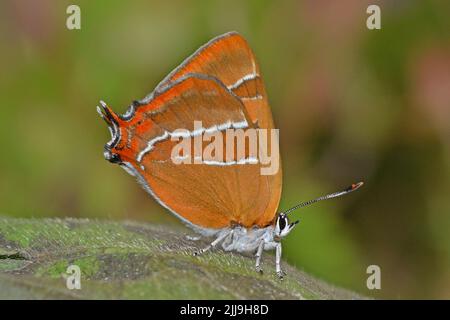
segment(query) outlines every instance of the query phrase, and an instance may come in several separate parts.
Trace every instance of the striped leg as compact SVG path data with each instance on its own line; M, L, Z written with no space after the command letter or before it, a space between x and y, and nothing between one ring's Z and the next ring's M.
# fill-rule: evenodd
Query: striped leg
M195 252L194 251L194 256L197 256L206 252L215 247L226 238L230 236L232 236L233 230L231 230L227 233L224 233L217 238L206 247Z
M260 266L261 257L264 249L264 240L262 240L259 245L255 257L256 255L256 262L255 267L257 272L262 273L264 272Z
M281 258L282 250L281 243L279 242L276 247L276 272L281 281L286 274L281 268Z

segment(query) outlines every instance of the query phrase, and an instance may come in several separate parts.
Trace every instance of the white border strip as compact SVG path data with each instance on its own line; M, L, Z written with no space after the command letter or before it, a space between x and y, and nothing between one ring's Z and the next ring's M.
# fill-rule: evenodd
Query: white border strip
M162 135L156 137L148 141L147 146L140 152L136 158L136 161L140 163L145 155L153 150L154 146L156 143L173 137L177 138L181 137L186 138L191 137L195 137L203 134L204 133L210 133L224 130L233 128L234 129L240 129L248 127L248 122L245 120L238 122L233 122L230 120L225 123L207 128L202 127L202 128L191 131L186 130L186 132L179 131L175 132L164 131Z

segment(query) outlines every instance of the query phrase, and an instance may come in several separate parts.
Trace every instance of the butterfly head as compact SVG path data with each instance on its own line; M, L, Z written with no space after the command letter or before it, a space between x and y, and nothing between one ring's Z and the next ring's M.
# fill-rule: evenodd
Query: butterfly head
M288 218L286 214L282 213L280 213L277 217L274 230L274 239L281 240L281 238L286 237L299 221L299 220L290 223Z

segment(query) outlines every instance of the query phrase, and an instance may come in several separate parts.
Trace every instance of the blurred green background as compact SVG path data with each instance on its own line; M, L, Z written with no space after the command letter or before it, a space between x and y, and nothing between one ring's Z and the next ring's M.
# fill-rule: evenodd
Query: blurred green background
M42 1L1 1L0 6L0 146L0 214L17 217L83 217L107 219L129 219L167 223L180 223L157 204L123 170L103 160L103 145L109 138L108 131L94 109L102 98L117 111L124 112L131 101L143 97L182 60L210 38L235 29L247 38L259 59L277 126L280 130L284 177L281 210L300 202L339 189L362 179L367 183L360 191L341 199L321 203L298 211L301 223L285 242L284 259L320 278L374 297L397 298L450 298L450 1L360 1L158 1ZM366 267L372 264L380 265L382 274L382 290L369 291L366 287ZM366 27L368 4L377 4L381 7L382 29L370 31ZM81 6L81 30L67 30L66 9L70 3Z

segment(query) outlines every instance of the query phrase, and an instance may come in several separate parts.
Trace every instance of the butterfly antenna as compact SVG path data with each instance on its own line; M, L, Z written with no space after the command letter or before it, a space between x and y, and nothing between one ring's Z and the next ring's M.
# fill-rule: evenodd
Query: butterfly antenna
M334 198L339 197L354 191L360 188L364 183L363 182L359 182L355 184L353 184L347 188L345 190L333 193L311 200L301 203L283 212L282 213L286 215L291 212L295 210L312 204L320 201Z

